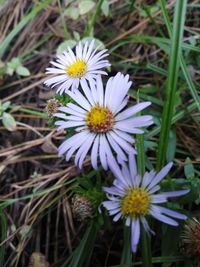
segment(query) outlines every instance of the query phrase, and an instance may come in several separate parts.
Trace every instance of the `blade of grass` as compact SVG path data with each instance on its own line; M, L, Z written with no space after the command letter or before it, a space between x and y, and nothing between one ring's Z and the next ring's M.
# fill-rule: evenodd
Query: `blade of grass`
M0 57L1 59L8 48L10 44L13 39L28 23L42 10L49 4L51 3L51 0L45 0L42 2L37 6L33 8L29 14L23 17L23 18L15 27L6 37L0 45Z
M62 25L63 27L65 38L66 40L69 35L67 28L66 21L65 23L64 15L62 11L63 10L61 4L60 0L57 0L58 5L60 13Z
M91 258L91 252L92 252L94 248L94 244L99 227L99 225L96 220L92 221L91 221L82 239L79 244L75 250L65 262L61 267L81 267L86 265L84 265L89 259L90 256Z
M168 38L151 36L149 35L131 34L127 36L123 39L114 46L109 49L110 53L113 52L120 47L126 45L126 44L139 43L150 44L154 44L158 45L161 49L163 49L163 45L168 46L171 44L171 40ZM182 43L181 45L183 50L189 50L195 52L200 53L200 48L197 46L195 46L190 44Z
M165 163L168 144L170 128L171 128L171 123L174 111L175 97L177 86L178 75L180 62L181 46L181 42L183 34L185 15L187 4L187 0L177 0L176 2L174 18L173 29L171 50L168 68L168 76L166 92L166 101L164 105L162 119L161 130L157 154L157 169L159 170Z
M97 4L95 12L92 18L85 31L84 35L85 37L90 36L94 25L96 21L98 15L100 11L102 5L104 1L105 0L99 0Z
M200 112L200 98L197 92L197 89L196 89L191 77L191 76L187 68L187 66L183 57L181 53L180 55L180 63L182 71L184 75L186 81L193 97L195 102L196 102L197 106ZM165 5L164 0L159 0L160 2L161 7L163 14L164 20L167 27L168 33L171 38L172 32L172 28L170 23L170 19L167 12Z

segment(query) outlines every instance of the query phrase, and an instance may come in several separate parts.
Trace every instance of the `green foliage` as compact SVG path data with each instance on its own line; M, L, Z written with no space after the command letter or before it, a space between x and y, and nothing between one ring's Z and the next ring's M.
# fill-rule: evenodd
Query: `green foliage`
M10 131L14 131L16 128L16 122L14 118L10 113L9 113L5 111L11 107L11 105L10 101L4 102L3 104L0 100L0 120L2 120L2 122L5 128Z
M71 39L70 39L68 40L67 40L63 42L58 46L57 50L56 54L57 52L57 55L61 54L68 49L68 47L72 49L73 48L75 47L76 43L76 41Z
M95 2L91 0L82 0L80 1L79 2L79 11L80 15L84 15L93 9L95 5Z
M79 16L79 9L77 7L71 6L69 7L64 11L64 15L65 15L74 20L77 20Z
M75 194L79 195L84 196L92 203L96 216L98 213L98 208L101 204L102 202L105 198L105 194L102 190L101 180L98 172L95 172L93 171L87 175L83 175L83 177L77 178L77 184L75 184L75 186L72 190ZM95 177L95 176L97 176L96 180Z
M7 68L6 70L7 74L11 75L12 76L15 71L18 75L23 76L29 76L30 74L29 70L25 67L22 64L20 60L20 58L16 58L16 57L11 60L11 61L7 63Z
M110 12L109 8L109 4L108 0L104 0L102 5L101 8L101 9L103 13L106 17L109 15L109 10Z
M16 128L16 124L15 120L13 116L6 112L4 112L2 116L2 122L5 128L10 131L14 131Z

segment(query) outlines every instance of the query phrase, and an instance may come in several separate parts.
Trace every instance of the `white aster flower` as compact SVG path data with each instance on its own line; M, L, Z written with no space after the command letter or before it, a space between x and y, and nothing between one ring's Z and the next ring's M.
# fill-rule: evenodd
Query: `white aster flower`
M59 85L57 92L61 94L68 91L71 87L73 91L79 87L79 83L83 83L87 80L93 82L97 75L108 74L100 69L110 66L108 60L103 60L107 55L108 57L107 48L97 53L98 48L94 49L94 41L93 39L89 45L87 41L83 48L81 42L79 42L75 49L75 54L70 48L62 54L57 56L56 62L52 60L50 63L56 67L47 68L46 71L47 74L52 74L57 75L48 79L44 82L47 86L52 87Z
M146 219L146 216L151 216L160 221L173 226L177 226L179 223L172 218L185 220L187 216L157 204L167 203L169 197L178 197L186 194L191 190L185 190L157 193L160 188L159 183L167 174L172 167L172 163L167 164L158 174L154 171L146 172L142 178L138 175L134 155L129 155L129 167L125 164L123 164L121 169L117 169L115 164L110 166L110 167L116 178L113 183L113 186L109 187L104 187L103 191L107 193L108 201L103 201L103 206L108 210L110 215L114 215L113 221L117 221L121 218L125 219L125 224L131 227L131 247L133 252L136 252L140 236L140 229L141 224L147 233L154 233L150 228Z
M127 153L136 153L131 144L135 143L132 134L139 134L143 133L141 127L150 125L153 123L152 116L136 116L136 113L142 110L151 104L150 102L145 102L137 104L134 106L124 109L128 101L127 93L131 85L128 74L125 76L119 72L115 77L111 77L108 81L104 91L101 78L99 75L96 80L96 84L91 83L91 88L89 88L87 82L82 83L84 95L78 90L68 92L69 96L78 104L69 103L64 107L57 109L63 113L56 113L55 116L62 119L54 123L60 127L57 129L65 129L75 127L78 132L63 143L58 149L60 155L65 154L67 162L75 152L75 164L81 167L88 152L91 150L91 161L93 168L97 169L98 155L104 169L108 169L108 161L113 158L115 153L119 162L127 161Z

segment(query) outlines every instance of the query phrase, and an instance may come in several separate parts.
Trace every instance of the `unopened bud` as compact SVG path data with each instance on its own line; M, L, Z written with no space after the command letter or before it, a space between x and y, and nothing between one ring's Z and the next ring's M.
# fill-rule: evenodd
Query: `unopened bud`
M56 99L51 99L47 101L46 111L49 117L53 117L53 114L56 113L60 105L59 101Z
M78 195L74 197L72 203L72 211L75 218L79 221L85 221L90 218L92 217L93 213L93 209L92 204L89 199L84 196L78 196Z

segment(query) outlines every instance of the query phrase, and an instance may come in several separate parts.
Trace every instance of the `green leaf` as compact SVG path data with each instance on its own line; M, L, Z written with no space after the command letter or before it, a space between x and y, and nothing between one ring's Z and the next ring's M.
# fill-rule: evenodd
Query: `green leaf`
M82 39L83 44L85 44L87 42L91 42L92 40L96 41L94 42L94 46L95 48L99 47L100 49L104 49L105 47L104 43L98 39L93 37L86 37Z
M14 72L17 68L17 67L21 65L20 59L16 57L14 57L14 59L13 57L11 61L7 63L7 67L10 69L14 70Z
M10 101L5 101L7 102L4 102L1 106L4 111L9 108L9 107L11 103Z
M61 54L68 49L68 47L72 49L76 44L77 42L74 40L70 39L70 40L65 41L60 44L57 49L57 55Z
M13 116L6 112L4 112L2 118L2 122L4 126L7 130L12 131L16 130L16 122Z
M29 76L30 75L30 71L25 67L21 65L17 67L16 72L18 75L23 76Z
M187 158L185 162L186 163L184 167L184 171L186 178L190 179L191 178L195 177L194 168L193 164L191 162L190 158Z
M74 20L77 20L79 16L79 9L75 7L72 6L72 7L67 8L64 13L64 15L68 16L69 17Z
M93 1L89 0L84 0L80 2L79 3L79 9L80 15L83 15L89 12L95 5L95 3Z
M109 15L109 4L107 0L104 0L102 5L101 8L101 9L103 13L106 17Z
M157 11L159 10L159 6L157 5L153 5L151 6L147 6L146 9L148 9L149 14L151 15ZM147 17L148 15L147 11L144 9L143 8L140 12L140 15L143 17Z
M73 34L74 38L77 42L80 41L80 35L77 31L73 31Z

